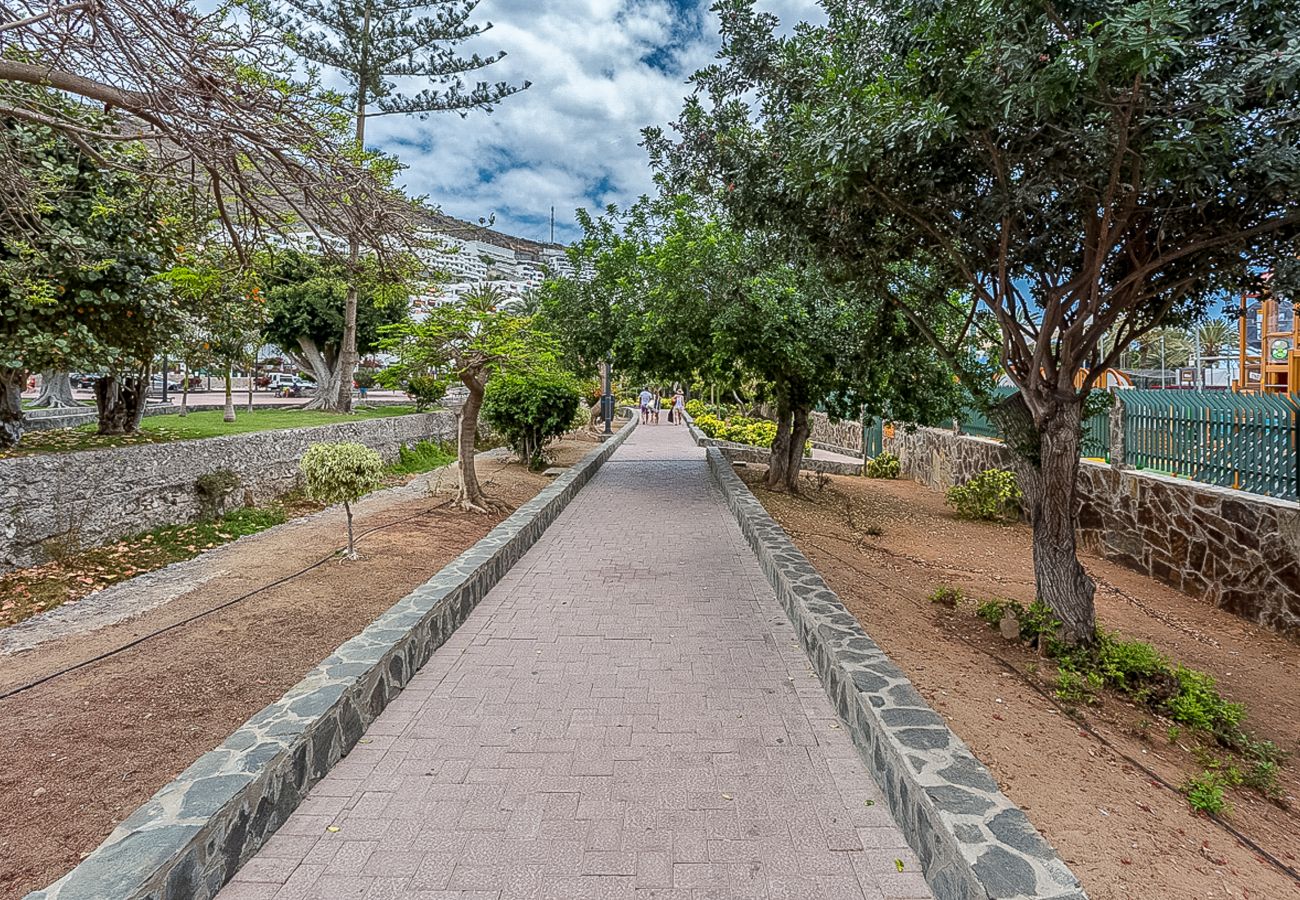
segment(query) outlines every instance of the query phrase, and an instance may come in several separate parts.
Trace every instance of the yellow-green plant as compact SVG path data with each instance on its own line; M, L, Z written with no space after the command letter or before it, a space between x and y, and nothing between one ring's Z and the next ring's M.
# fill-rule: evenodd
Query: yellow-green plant
M351 504L382 484L383 461L378 452L362 444L354 442L314 443L299 461L308 495L314 499L327 504L343 503L347 518L347 559L356 559Z
M886 451L867 461L864 472L869 478L895 479L899 477L901 470L901 465L897 456L890 452Z
M979 473L962 485L951 487L947 493L947 500L955 509L959 517L980 520L996 520L1016 516L1022 496L1014 472L1002 469L990 469Z

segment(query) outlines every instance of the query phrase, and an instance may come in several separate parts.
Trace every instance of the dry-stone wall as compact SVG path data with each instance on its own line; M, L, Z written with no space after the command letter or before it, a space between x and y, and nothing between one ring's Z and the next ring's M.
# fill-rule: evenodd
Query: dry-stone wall
M861 421L852 421L832 422L825 413L814 412L810 418L811 424L811 440L816 447L849 455L861 455L863 451L863 430Z
M1078 519L1081 542L1092 551L1276 631L1300 638L1300 504L1160 475L1084 461L1078 479ZM899 456L904 475L941 491L991 467L1018 469L1022 463L1001 443L926 427L908 432L900 427L886 432L885 447Z
M196 482L203 475L226 470L238 477L238 487L225 498L228 505L263 501L293 488L298 480L298 461L311 443L353 440L377 449L387 461L396 458L399 447L428 439L449 440L455 436L455 414L443 411L372 419L309 428L259 432L212 438L79 452L47 454L0 460L0 571L43 562L55 553L93 546L142 530L194 520L202 510Z

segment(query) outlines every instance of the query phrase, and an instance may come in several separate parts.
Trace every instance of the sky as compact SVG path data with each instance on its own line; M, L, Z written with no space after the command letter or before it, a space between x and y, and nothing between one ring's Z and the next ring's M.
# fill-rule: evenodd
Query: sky
M426 196L446 213L472 221L494 215L496 230L536 240L548 240L550 208L555 206L556 240L564 242L579 236L573 213L576 208L602 209L608 203L627 204L652 188L651 174L640 142L640 130L647 125L665 125L676 117L690 88L685 83L690 74L712 60L719 46L717 22L708 9L709 0L481 0L473 21L493 23L490 32L468 47L483 53L506 50L507 58L483 71L476 80L533 83L529 89L504 100L492 113L440 114L424 119L388 115L368 122L368 144L396 155L409 167L402 175L409 193ZM784 27L820 15L815 0L760 0L760 7L778 14Z

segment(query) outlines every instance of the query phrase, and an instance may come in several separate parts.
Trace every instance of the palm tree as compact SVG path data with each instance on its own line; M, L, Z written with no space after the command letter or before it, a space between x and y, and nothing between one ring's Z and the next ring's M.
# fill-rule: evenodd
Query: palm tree
M1237 336L1237 330L1233 325L1222 319L1215 319L1203 323L1198 327L1196 333L1201 349L1201 355L1205 357L1216 357L1222 354L1233 343Z

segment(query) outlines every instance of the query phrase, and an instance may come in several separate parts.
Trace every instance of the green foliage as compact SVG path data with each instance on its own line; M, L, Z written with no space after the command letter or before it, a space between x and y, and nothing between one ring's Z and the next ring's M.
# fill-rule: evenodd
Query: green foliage
M353 442L315 443L304 454L299 465L308 495L319 502L330 504L354 502L382 485L383 462L378 452L362 444Z
M231 470L223 468L198 476L194 484L200 507L200 521L208 522L217 518L217 513L226 496L238 487L240 482L238 475Z
M685 408L687 413L693 420L706 412L706 407L703 401L693 398L685 403Z
M417 410L423 411L428 409L441 400L446 394L447 385L444 380L432 375L412 375L406 379L403 385L405 392L415 402Z
M566 432L572 427L581 399L577 382L568 374L551 371L537 371L524 374L506 373L491 381L486 389L482 416L528 464L536 466L542 461L543 449L548 442Z
M716 439L754 446L770 448L777 434L777 423L764 419L754 419L741 416L732 416L724 420L706 412L694 420L697 428L708 437Z
M991 598L979 603L976 610L977 615L992 627L997 628L1003 618L1007 605L1007 601L996 598Z
M955 608L963 598L963 592L958 588L947 585L940 585L931 595L929 600L933 603L940 604L951 608Z
M1060 701L1067 704L1090 703L1094 701L1096 693L1103 685L1100 677L1093 673L1082 673L1066 668L1060 668L1057 673L1054 695Z
M1002 469L990 469L977 474L964 484L950 488L947 493L947 499L961 518L980 520L999 520L1015 516L1018 512L1022 495L1014 472Z
M409 447L405 445L399 446L399 459L387 467L386 471L393 475L407 475L424 473L444 466L456 460L455 448L443 442L427 440L415 443Z
M1219 774L1205 772L1200 775L1189 778L1182 787L1192 810L1212 815L1223 815L1228 809L1224 793L1224 780Z
M868 478L889 479L897 479L901 472L901 463L897 456L887 450L866 462L865 473Z

